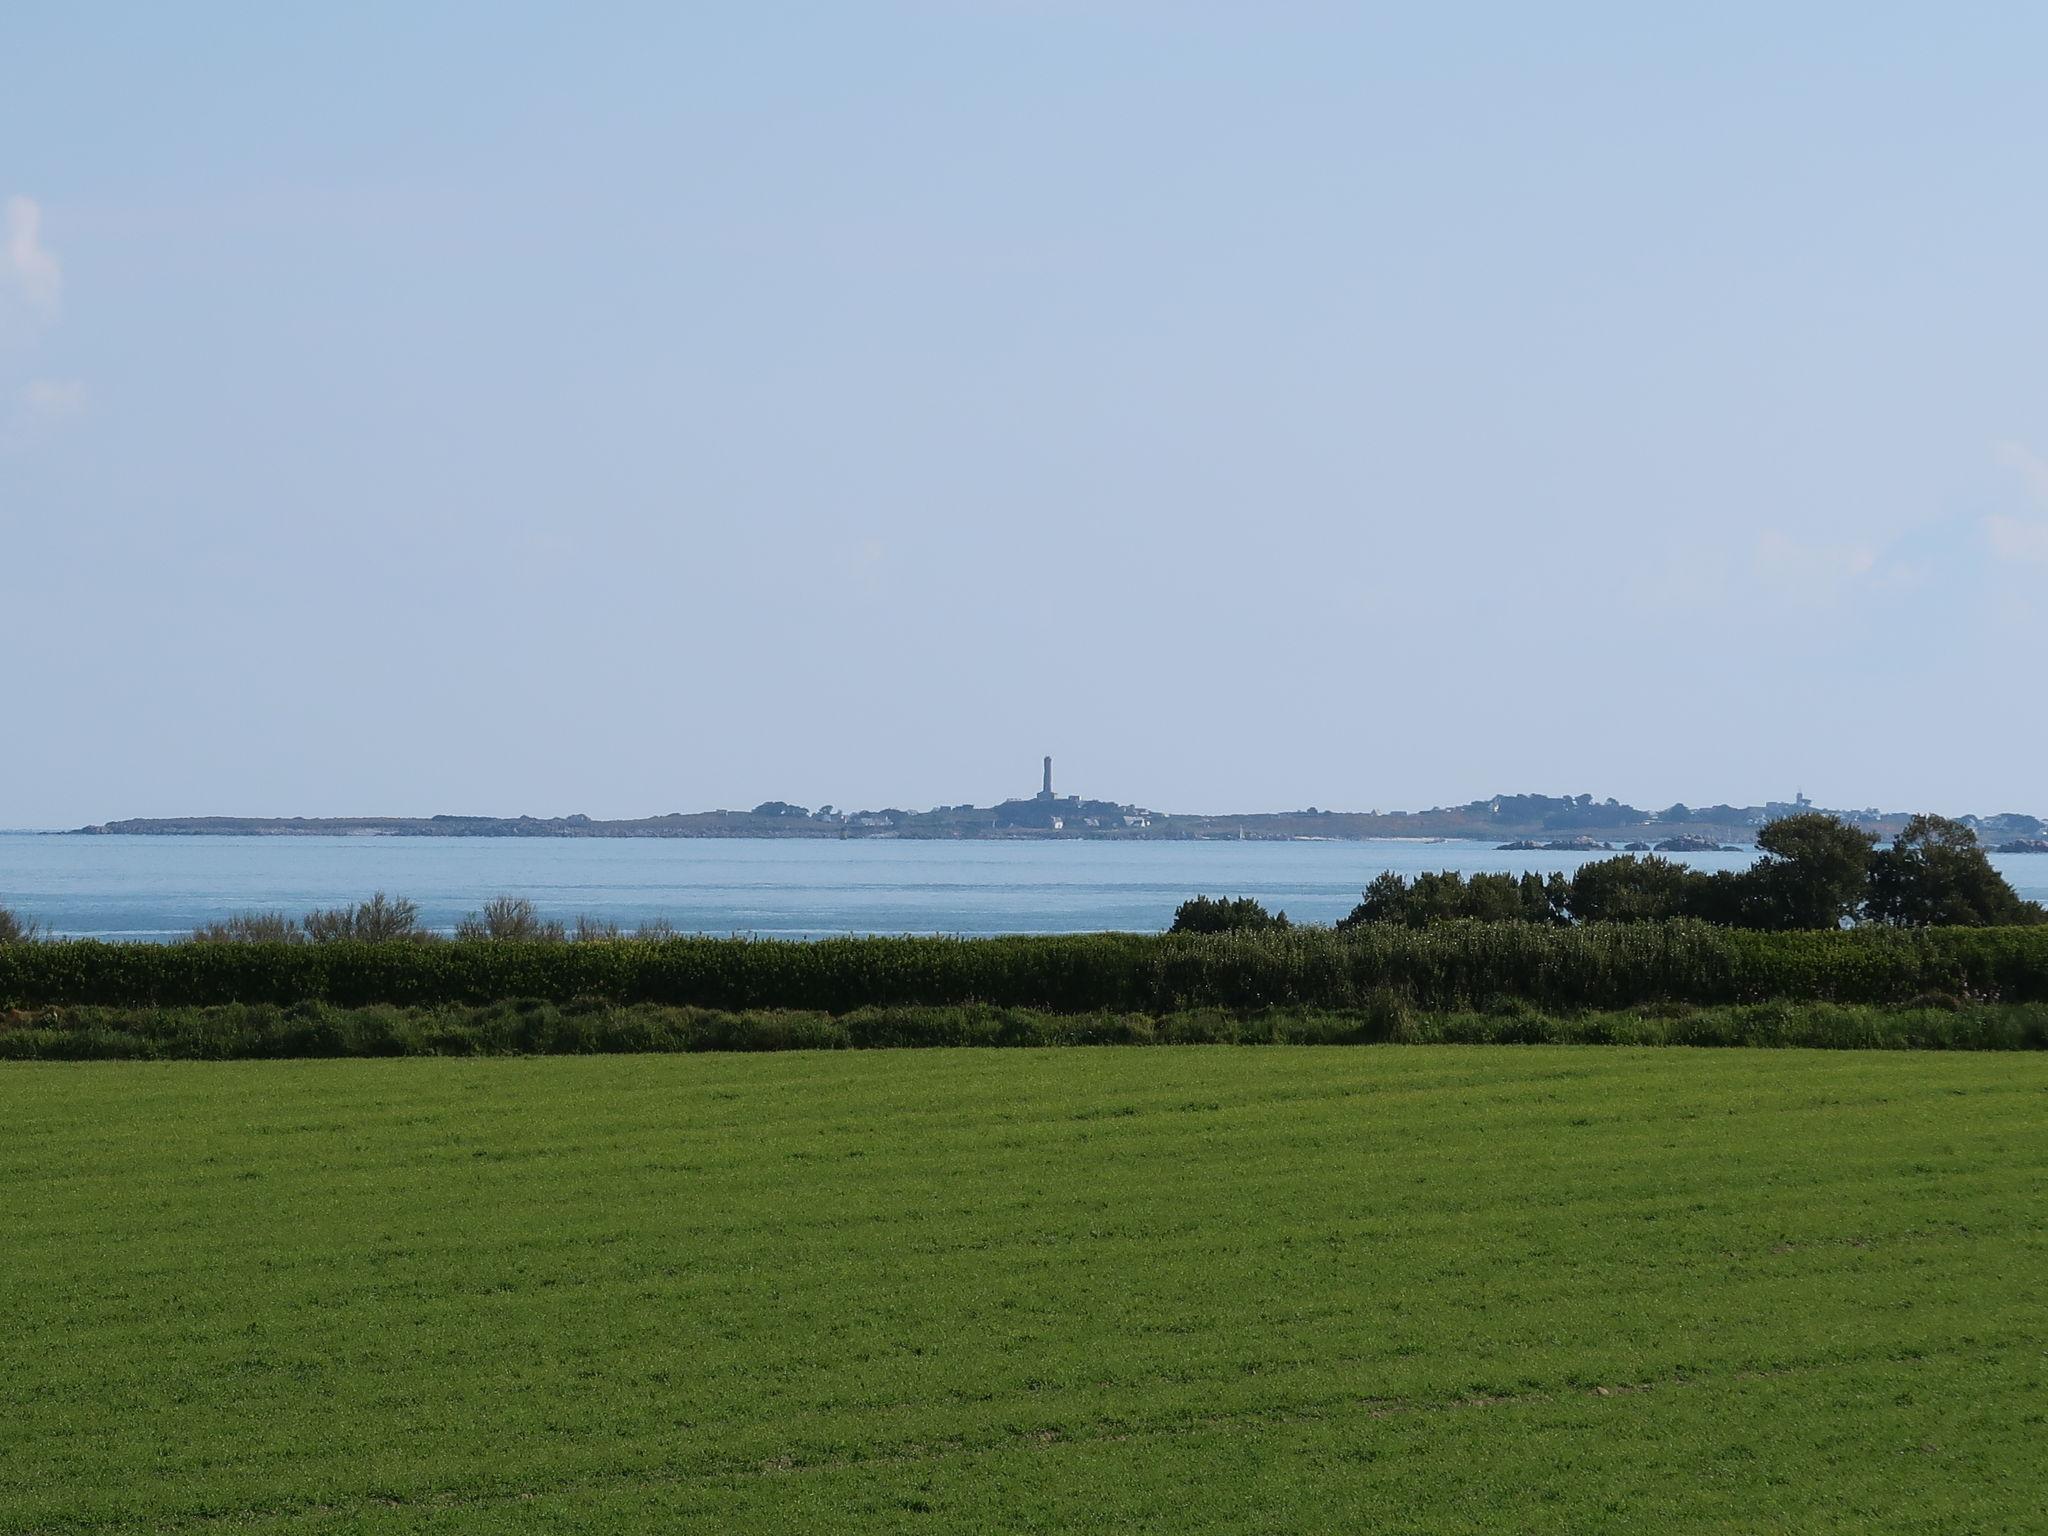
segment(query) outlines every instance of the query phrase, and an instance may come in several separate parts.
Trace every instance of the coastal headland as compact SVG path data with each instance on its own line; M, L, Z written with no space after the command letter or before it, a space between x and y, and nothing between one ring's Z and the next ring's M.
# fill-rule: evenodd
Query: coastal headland
M1804 796L1758 804L1670 805L1653 810L1590 795L1508 794L1416 811L1306 809L1215 814L1169 813L1132 803L1053 793L1049 758L1039 793L992 804L853 810L769 800L745 810L717 809L605 820L582 814L301 817L184 816L116 820L75 829L77 834L144 836L330 836L591 838L1219 840L1474 840L1592 849L1605 845L1693 849L1752 844L1760 828L1784 816L1820 809ZM2048 851L2048 819L2018 812L1959 816L1993 852ZM1828 814L1884 837L1897 835L1912 813L1866 807L1828 810Z

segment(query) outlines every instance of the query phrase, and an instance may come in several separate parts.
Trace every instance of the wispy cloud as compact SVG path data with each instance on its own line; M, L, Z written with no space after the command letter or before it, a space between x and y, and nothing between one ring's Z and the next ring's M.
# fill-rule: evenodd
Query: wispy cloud
M2031 493L2038 499L2048 503L2048 464L2024 445L2007 440L1996 447L1996 457L2001 464L2017 472Z
M1878 567L1878 552L1872 547L1855 544L1823 544L1802 542L1774 529L1760 536L1754 554L1754 569L1760 582L1785 596L1818 603L1833 602L1852 586L1868 580Z
M2000 513L1984 519L1984 530L1993 554L2003 561L2048 564L2048 521L2032 521Z
M86 386L79 380L35 379L17 390L6 411L0 415L0 453L17 453L36 446L85 410L88 399Z
M2032 520L2001 512L1984 518L1982 526L1991 551L1999 560L2015 563L2048 563L2048 520ZM2048 464L2021 443L2003 442L1995 449L1998 461L2018 474L2030 493L2037 500L2048 504Z
M77 414L86 404L86 391L82 380L67 380L39 379L30 382L20 394L27 409L42 417L59 419Z
M44 241L42 206L28 196L12 195L0 207L0 352L11 355L4 377L0 377L0 455L11 456L35 448L86 408L87 392L82 380L42 377L22 379L36 334L57 321L63 297L64 275L60 260Z
M4 243L0 243L0 280L38 317L53 320L60 306L63 286L62 267L56 255L43 242L42 211L38 203L24 195L9 196L4 207Z

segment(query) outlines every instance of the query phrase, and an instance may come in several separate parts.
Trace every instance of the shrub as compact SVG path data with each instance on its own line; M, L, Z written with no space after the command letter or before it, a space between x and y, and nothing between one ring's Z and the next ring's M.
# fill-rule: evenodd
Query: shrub
M298 921L284 913L239 913L194 929L190 940L199 943L282 943L293 944L306 942L307 934Z
M1270 913L1253 898L1222 899L1198 895L1182 903L1176 911L1170 932L1186 934L1214 934L1230 932L1257 932L1288 929L1291 925L1284 911L1277 914Z
M7 908L0 907L0 944L20 944L36 942L43 936L40 924L24 918Z
M1415 1025L1415 1011L1410 998L1395 988L1383 986L1374 989L1365 1000L1362 1037L1374 1042L1397 1042L1411 1038Z
M1915 815L1890 848L1877 852L1871 863L1866 913L1872 921L1897 926L1982 926L2037 925L2048 921L2048 912L2038 903L2023 901L1988 861L1971 826L1939 816Z
M487 902L481 913L472 913L458 926L457 937L467 940L562 943L567 936L564 924L559 921L541 919L533 903L529 899L504 896Z
M1659 856L1624 855L1585 863L1569 878L1568 908L1572 919L1581 923L1626 923L1661 922L1692 914L1695 907L1694 888L1706 877L1690 868Z
M1338 930L1344 930L1370 923L1411 924L1421 926L1422 919L1419 913L1414 913L1410 901L1410 885L1406 878L1393 871L1384 871L1373 879L1362 893L1360 903L1335 925Z
M200 926L191 936L192 941L204 943L291 944L310 942L326 944L347 941L383 942L430 939L436 936L418 926L418 905L403 898L393 899L379 891L366 901L344 907L308 912L301 921L279 912L238 914Z
M1808 812L1775 819L1760 830L1756 843L1764 856L1747 872L1744 926L1772 929L1835 929L1856 915L1865 898L1875 835L1821 812Z
M368 900L348 907L308 913L303 924L307 937L321 943L354 940L372 942L425 939L429 935L418 927L418 909L416 903L404 898L389 898L380 890Z
M1335 925L1341 931L1376 922L1421 928L1435 922L1462 919L1490 922L1515 921L1552 925L1568 922L1569 888L1563 875L1480 873L1467 878L1459 871L1420 872L1411 882L1395 872L1383 872L1368 885L1355 909Z

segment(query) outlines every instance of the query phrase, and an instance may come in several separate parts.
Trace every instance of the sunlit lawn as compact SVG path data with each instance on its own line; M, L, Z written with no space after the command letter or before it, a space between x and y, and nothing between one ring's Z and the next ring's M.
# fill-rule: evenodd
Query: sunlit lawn
M2035 1056L1592 1049L1209 1048L0 1067L0 1529L11 1531L983 1530L1330 1531L2039 1531L2048 1527L2048 1060Z

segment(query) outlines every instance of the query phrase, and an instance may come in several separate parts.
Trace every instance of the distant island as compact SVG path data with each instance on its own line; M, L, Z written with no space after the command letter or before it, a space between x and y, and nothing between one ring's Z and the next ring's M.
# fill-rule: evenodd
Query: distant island
M770 800L746 810L722 809L607 821L586 816L270 817L199 816L119 820L75 829L75 835L180 836L306 836L653 838L1256 840L1458 839L1588 850L1609 843L1685 850L1753 843L1757 829L1781 816L1819 808L1804 796L1756 805L1669 806L1652 811L1592 795L1511 794L1420 811L1341 811L1320 809L1217 815L1171 814L1127 803L1054 793L1049 756L1038 793L985 806L963 804L914 810L893 807L849 811ZM2009 812L1962 818L1997 852L2048 852L2048 820ZM1829 814L1887 837L1902 829L1911 814L1872 808L1830 810Z

